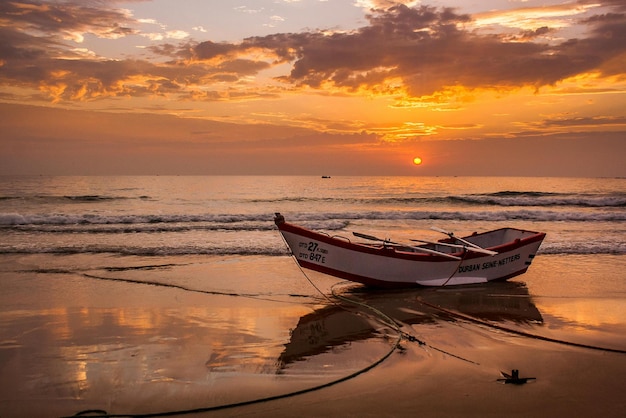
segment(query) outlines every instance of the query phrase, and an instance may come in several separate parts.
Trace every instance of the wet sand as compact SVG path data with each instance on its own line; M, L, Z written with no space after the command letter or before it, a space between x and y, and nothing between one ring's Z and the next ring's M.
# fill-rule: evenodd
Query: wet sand
M625 409L626 343L626 285L621 272L626 271L626 256L581 257L539 256L527 274L509 283L486 287L390 292L361 292L344 285L336 287L341 294L375 307L402 324L402 331L426 344L404 338L396 348L397 332L366 309L349 305L335 306L324 299L287 257L193 257L145 258L137 257L15 255L3 256L0 271L0 417L70 416L86 410L101 410L111 414L126 415L201 410L266 398L274 400L184 415L223 417L235 416L284 417L358 416L499 417L622 416ZM519 368L521 377L537 378L523 385L499 383L500 372ZM338 280L310 273L309 277L326 295ZM450 313L459 313L483 322L471 321ZM352 374L356 377L327 386ZM304 393L281 398L298 390Z

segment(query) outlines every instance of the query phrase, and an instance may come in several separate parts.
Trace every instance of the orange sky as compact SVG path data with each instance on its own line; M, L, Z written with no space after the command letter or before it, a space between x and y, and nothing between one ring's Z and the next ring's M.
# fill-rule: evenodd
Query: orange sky
M98 1L65 1L17 0L0 2L0 174L277 174L626 176L626 5L623 0L571 1L495 0L491 1L291 0L243 0L238 3L208 0ZM419 167L412 162L416 155L424 161Z

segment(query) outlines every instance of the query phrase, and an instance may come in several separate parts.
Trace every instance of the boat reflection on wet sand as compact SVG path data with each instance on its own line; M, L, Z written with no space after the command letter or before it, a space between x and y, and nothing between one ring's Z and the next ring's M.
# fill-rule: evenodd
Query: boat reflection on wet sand
M278 361L279 369L291 363L331 351L333 348L375 337L384 324L376 319L376 313L367 307L374 308L401 325L432 324L442 321L454 322L459 320L457 313L478 320L494 322L507 322L517 324L540 324L544 321L540 312L534 304L525 284L517 282L500 282L459 287L393 290L376 290L359 286L349 288L337 294L342 298L358 302L358 304L338 300L337 304L329 305L301 317Z

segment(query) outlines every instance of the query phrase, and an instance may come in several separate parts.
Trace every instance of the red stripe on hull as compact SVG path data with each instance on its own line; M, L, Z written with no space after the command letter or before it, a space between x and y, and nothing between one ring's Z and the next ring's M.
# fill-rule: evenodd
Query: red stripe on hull
M430 287L416 282L412 283L408 282L393 282L382 280L378 280L374 278L357 275L342 271L329 268L302 260L296 260L301 267L311 270L350 281L360 283L370 287L387 288L423 287ZM523 269L489 281L505 281L511 278L524 274L528 270L528 266Z

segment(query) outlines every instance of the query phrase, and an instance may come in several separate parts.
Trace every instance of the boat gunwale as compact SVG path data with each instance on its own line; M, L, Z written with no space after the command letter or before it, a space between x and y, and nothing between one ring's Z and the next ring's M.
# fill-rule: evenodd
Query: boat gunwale
M434 262L448 262L452 261L448 257L432 254L409 251L403 251L394 245L371 245L354 242L344 237L338 236L331 236L325 233L316 231L286 222L277 219L276 224L279 230L289 232L301 236L345 249L363 253L387 257L412 260L431 263ZM507 227L501 228L480 233L475 233L462 239L470 239L477 236L484 235L504 230L511 230L530 233L534 234L527 237L515 239L498 245L484 248L501 253L512 251L538 241L542 241L545 237L546 233ZM456 256L463 256L464 260L488 258L493 257L482 253L458 251L454 253L445 253ZM441 244L455 241L451 238L440 240ZM411 248L408 244L406 248Z

